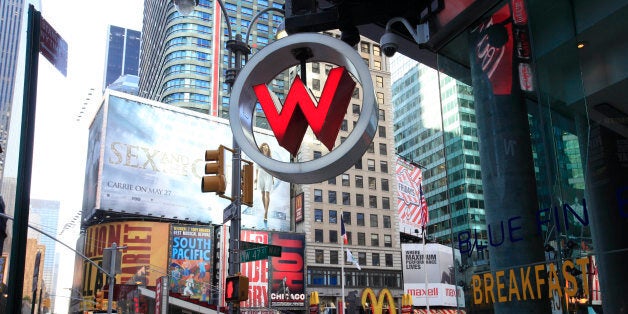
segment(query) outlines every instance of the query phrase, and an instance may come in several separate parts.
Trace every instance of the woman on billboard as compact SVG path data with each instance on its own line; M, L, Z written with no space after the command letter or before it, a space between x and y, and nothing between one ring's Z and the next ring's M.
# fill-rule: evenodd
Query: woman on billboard
M274 180L273 176L260 167L256 167L256 176L254 184L256 185L256 188L260 190L262 194L262 201L264 209L264 222L266 222L268 217L268 213L270 198L270 192L274 184ZM262 153L267 157L271 157L271 153L269 145L266 143L262 143L259 148Z

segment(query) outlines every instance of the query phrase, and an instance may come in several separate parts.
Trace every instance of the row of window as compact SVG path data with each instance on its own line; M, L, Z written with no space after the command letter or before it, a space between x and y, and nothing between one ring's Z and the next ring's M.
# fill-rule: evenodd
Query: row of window
M323 191L320 189L314 189L314 202L323 203ZM365 207L364 194L356 193L355 205L359 207ZM369 208L378 208L378 197L375 195L368 195L369 204ZM328 204L337 204L337 191L328 191ZM342 205L351 205L351 193L347 192L342 192ZM390 209L390 197L382 197L381 209L388 210Z
M338 243L338 230L329 230L329 241L325 242L324 239L324 230L320 229L315 229L315 243ZM370 247L380 247L380 235L377 233L371 233L370 242ZM366 246L366 233L362 232L357 232L357 245ZM383 238L384 239L383 247L392 247L392 236L389 234L385 234ZM352 233L348 231L347 232L348 243L351 244L353 243L352 238Z
M355 180L354 185L355 187L360 188L364 188L364 180L362 175L354 175ZM377 178L373 177L368 177L368 188L372 190L377 190ZM341 181L342 185L347 187L351 186L350 179L350 174L341 174ZM389 179L385 178L381 178L381 187L380 185L382 191L389 191ZM388 173L387 162L381 160L380 164L380 168L382 173ZM327 183L331 185L336 185L336 177L328 179Z
M337 224L337 211L329 209L328 214L328 223L333 224ZM323 209L314 209L315 222L325 222L324 218ZM356 226L365 226L365 213L356 213ZM343 215L343 220L346 226L352 224L352 219L351 212L346 211L342 213ZM370 214L370 227L379 227L379 219L377 214ZM391 229L391 216L387 215L383 215L382 223L384 228Z
M348 288L361 288L369 287L373 288L384 287L391 289L398 289L402 288L401 272L374 270L365 269L361 270L345 269L344 274L345 279L344 286ZM341 269L321 269L313 267L308 267L307 274L307 286L340 287ZM388 256L385 260L388 261Z
M393 254L388 253L384 254L380 253L370 253L371 256L370 263L367 263L367 252L356 252L358 264L361 266L380 266L393 267ZM345 261L345 264L350 264L347 260L346 256L346 252L339 251L335 250L330 250L329 253L330 259L327 264L324 257L325 251L323 250L315 250L315 263L320 264L326 264L339 265L339 254L343 253L344 256L342 260ZM381 264L381 260L382 256L384 259L384 265Z

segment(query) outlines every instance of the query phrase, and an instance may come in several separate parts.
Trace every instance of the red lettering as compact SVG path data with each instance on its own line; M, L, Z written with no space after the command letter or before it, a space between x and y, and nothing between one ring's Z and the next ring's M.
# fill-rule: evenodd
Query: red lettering
M110 225L109 228L109 233L108 237L107 246L110 247L114 242L118 244L119 246L120 242L120 231L121 227L120 223L115 225Z

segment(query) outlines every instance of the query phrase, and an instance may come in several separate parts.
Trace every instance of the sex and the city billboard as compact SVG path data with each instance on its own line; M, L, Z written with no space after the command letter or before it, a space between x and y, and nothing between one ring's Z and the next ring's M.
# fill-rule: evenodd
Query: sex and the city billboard
M90 218L97 209L193 221L223 223L223 211L231 201L211 193L201 193L201 179L205 174L205 150L216 149L221 145L233 148L232 135L227 120L109 90L90 127L83 208L83 218ZM242 227L286 231L290 230L290 206L289 183L271 177L255 164L254 176L255 186L253 207L242 206ZM279 146L269 130L256 129L255 138L260 147L265 145L274 159L289 162L289 153ZM227 178L226 194L231 196L231 159L229 154L225 161L225 174Z

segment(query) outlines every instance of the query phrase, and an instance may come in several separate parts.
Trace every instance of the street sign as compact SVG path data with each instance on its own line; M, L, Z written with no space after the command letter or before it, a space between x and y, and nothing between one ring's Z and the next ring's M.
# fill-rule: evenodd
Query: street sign
M268 247L268 256L280 257L281 255L282 247L280 246L265 244L253 242L240 241L240 245L239 247L241 251L258 248L263 247Z
M67 76L67 68L68 46L67 42L58 34L46 20L42 18L40 28L40 52L65 76Z
M223 223L225 223L229 221L235 217L236 207L233 203L230 203L223 211Z
M248 262L257 260L266 259L269 257L269 253L271 249L271 246L260 246L262 247L253 248L245 250L241 250L240 253L240 262L245 263L243 262ZM275 252L273 253L277 254L276 249L272 248ZM279 251L282 248L280 247L279 247ZM276 247L278 246L273 246ZM280 256L280 251L279 253Z

